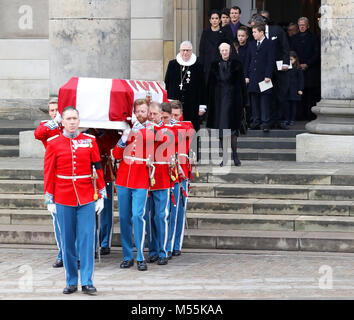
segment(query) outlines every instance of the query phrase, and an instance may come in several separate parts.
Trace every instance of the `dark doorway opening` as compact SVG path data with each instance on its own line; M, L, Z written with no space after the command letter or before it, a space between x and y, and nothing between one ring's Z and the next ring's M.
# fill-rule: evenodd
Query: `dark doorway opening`
M220 11L226 7L226 0L204 0L204 21L203 28L205 29L209 27L209 17L208 17L211 10L216 9Z
M271 15L271 19L274 23L282 26L285 28L292 22L297 23L298 18L304 16L308 18L310 22L310 28L311 32L315 33L320 38L320 32L319 23L320 15L319 11L321 6L321 0L286 0L288 1L280 0L257 0L257 10L265 10L269 11Z

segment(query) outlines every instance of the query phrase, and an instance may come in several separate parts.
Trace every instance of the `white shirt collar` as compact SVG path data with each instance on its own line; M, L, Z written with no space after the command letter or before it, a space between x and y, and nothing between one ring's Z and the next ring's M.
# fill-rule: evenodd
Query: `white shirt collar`
M176 57L177 62L181 65L184 66L190 66L194 64L196 62L197 58L195 54L193 52L191 56L191 57L187 62L183 60L179 52Z

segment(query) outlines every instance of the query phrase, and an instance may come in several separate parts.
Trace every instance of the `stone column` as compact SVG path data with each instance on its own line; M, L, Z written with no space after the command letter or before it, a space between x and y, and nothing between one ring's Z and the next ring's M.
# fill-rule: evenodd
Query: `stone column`
M50 96L58 95L58 89L72 77L124 78L130 78L130 28L131 0L49 0L49 30L50 52Z
M202 0L175 0L175 55L179 51L179 47L180 43L186 40L191 41L193 45L194 51L198 56L199 45L201 34L203 30L203 20L204 4Z
M354 37L353 31L354 25L354 4L353 0L323 0L321 10L321 82L322 100L311 110L317 115L317 119L307 124L306 128L309 133L302 134L297 136L297 161L302 162L354 162L354 47L353 49Z

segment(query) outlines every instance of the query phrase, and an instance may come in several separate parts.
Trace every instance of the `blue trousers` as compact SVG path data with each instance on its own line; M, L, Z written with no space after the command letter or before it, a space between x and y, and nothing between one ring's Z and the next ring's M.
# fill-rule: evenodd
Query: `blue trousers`
M91 203L74 207L56 204L60 232L63 252L63 262L65 270L67 286L72 285L77 285L78 281L78 255L75 244L77 240L77 247L80 254L80 270L81 286L92 285L92 280L94 268L95 234L95 203L91 201Z
M100 228L99 239L101 247L106 248L110 248L113 234L113 216L114 186L114 182L109 182L111 183L106 183L107 199L104 199L104 208L100 214ZM96 239L95 246L97 249L97 229L95 239Z
M51 213L52 217L53 227L54 227L55 239L57 244L58 250L57 260L61 260L60 261L63 259L62 256L62 247L60 237L59 225L58 220L57 214L53 213Z
M178 250L180 251L182 248L184 236L184 229L186 221L185 218L186 217L185 213L187 209L187 204L188 200L182 192L180 183L175 183L174 190L174 195L176 203L176 207L171 203L170 229L171 231L169 235L169 239L167 249L170 252ZM183 180L181 183L186 192L187 196L189 191L187 188L187 180Z
M123 252L123 256L125 261L134 259L133 246L133 229L134 231L134 241L137 252L137 261L144 261L145 232L146 224L144 217L146 213L146 204L148 196L148 189L134 189L118 186L117 185L118 204L120 228L121 241Z
M146 205L146 213L145 217L147 228L147 240L149 251L149 256L155 256L157 255L161 258L167 258L167 248L169 233L169 226L170 204L170 189L164 189L162 190L155 190L151 192Z

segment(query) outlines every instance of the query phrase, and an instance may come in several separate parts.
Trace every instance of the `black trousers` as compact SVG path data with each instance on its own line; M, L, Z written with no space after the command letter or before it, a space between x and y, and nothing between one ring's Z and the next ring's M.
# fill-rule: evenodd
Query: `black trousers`
M270 114L270 118L271 126L275 126L279 125L284 118L284 115L287 101L289 86L289 82L288 73L285 71L275 71L272 79L273 85L273 92L271 101Z

